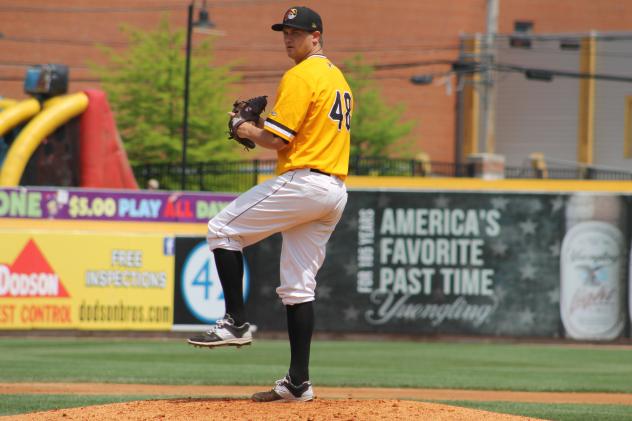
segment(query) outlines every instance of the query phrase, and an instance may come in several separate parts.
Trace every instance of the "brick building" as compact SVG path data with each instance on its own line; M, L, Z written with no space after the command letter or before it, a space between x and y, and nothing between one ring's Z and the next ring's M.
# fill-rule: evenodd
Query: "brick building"
M338 64L358 52L377 67L375 75L387 103L403 103L406 107L404 118L417 121L411 138L414 153L423 151L434 161L450 162L455 159L455 101L454 79L449 77L427 86L412 85L409 78L414 75L449 71L449 65L427 63L457 60L462 34L484 33L486 29L487 0L403 0L396 2L377 0L319 0L305 3L320 12L324 21L325 53ZM22 83L27 65L54 62L70 65L72 91L98 86L98 80L90 73L87 62L104 60L97 43L117 49L126 47L126 39L119 29L121 23L152 30L166 13L173 27L185 27L188 0L60 0L53 2L45 0L3 0L0 4L0 97L24 98ZM278 21L286 8L296 3L284 0L207 0L206 4L212 20L224 35L216 37L216 62L221 63L239 63L237 67L244 79L236 86L236 94L243 96L267 94L273 97L279 75L292 64L284 54L279 34L269 30L270 24ZM516 21L531 22L533 33L575 33L591 31L632 31L632 3L615 0L499 0L498 33L514 32ZM210 35L195 34L194 43ZM204 0L198 0L195 4L198 10Z

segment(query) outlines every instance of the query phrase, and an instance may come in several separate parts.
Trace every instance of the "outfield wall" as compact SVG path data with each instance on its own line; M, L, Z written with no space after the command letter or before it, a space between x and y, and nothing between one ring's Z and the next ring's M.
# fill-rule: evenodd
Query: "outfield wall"
M316 330L331 332L375 332L429 335L444 334L608 340L629 337L630 210L632 199L624 182L619 193L611 186L600 191L589 182L589 193L573 188L564 190L491 188L483 191L453 183L453 188L351 188L348 206L328 246L326 261L318 276ZM221 194L25 188L0 190L0 329L173 330L200 330L223 314L222 294L211 252L205 247L205 222L236 196ZM243 283L249 314L261 331L285 330L285 312L274 291L278 284L280 240L279 234L245 250L247 261Z
M169 331L173 327L175 247L175 238L180 235L204 236L207 221L237 196L225 194L38 188L0 189L0 329L9 330L41 329L114 330L142 330Z

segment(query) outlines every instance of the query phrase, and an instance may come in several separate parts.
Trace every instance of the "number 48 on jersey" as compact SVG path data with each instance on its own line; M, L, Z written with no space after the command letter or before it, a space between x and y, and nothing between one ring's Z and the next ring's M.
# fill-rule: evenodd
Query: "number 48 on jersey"
M329 114L330 119L337 123L339 132L342 128L342 124L344 119L345 126L347 131L349 131L351 122L352 98L350 92L343 92L341 96L341 91L336 91L334 102ZM344 98L344 111L343 108L343 103L342 98Z

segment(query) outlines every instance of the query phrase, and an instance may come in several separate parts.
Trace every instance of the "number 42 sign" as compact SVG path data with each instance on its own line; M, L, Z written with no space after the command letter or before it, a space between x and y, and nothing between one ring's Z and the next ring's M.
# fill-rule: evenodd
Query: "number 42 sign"
M224 296L213 255L205 241L203 241L193 248L185 260L182 270L181 285L183 298L190 312L201 321L211 324L222 318L225 312ZM248 298L249 286L249 271L244 258L244 271L243 284L244 300Z

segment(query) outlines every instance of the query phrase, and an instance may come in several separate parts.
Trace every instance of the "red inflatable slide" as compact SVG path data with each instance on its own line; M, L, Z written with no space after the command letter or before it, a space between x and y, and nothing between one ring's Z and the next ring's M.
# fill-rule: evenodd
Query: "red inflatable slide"
M85 94L89 97L89 105L80 118L80 187L101 188L139 189L116 127L115 121L104 92L97 90L85 90Z

